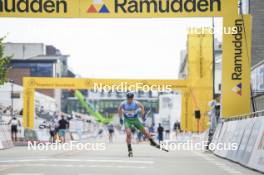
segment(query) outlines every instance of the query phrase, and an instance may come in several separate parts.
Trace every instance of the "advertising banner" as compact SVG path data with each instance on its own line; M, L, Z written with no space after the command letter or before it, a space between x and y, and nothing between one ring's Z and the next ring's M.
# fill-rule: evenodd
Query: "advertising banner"
M264 64L261 65L252 70L251 78L252 88L253 91L264 91Z
M259 122L261 127L258 133L258 134L251 157L249 162L247 166L258 170L264 172L264 117L260 117L262 118L257 119L257 122Z
M248 124L247 124L245 129L243 135L241 142L237 151L236 158L235 162L236 161L242 163L243 157L245 153L249 139L251 135L251 133L253 129L254 124L254 120L252 119L247 119L249 120Z
M218 142L219 137L222 130L222 128L223 124L221 123L222 124L218 124L213 137L212 142L213 144L217 144Z
M1 124L0 127L0 150L4 148L4 146L2 142L4 141L4 133L3 132Z
M260 118L255 118L251 120L253 121L251 122L255 122L254 123L251 134L248 141L246 148L241 161L240 162L241 164L246 165L247 165L254 149L254 147L256 143L256 141L258 137L259 133L261 133L261 129L263 122L262 124L262 119Z
M177 17L218 16L237 15L237 4L238 4L237 0L194 0L196 1L190 0L140 0L12 0L0 0L0 16L5 17L27 17L50 18L146 18L161 17L165 18L172 17Z
M235 128L233 135L232 133L232 137L230 141L232 143L236 143L238 147L239 149L239 147L241 143L242 137L243 139L244 132L246 127L250 121L251 120L241 120L239 121L235 121L237 122L236 129ZM237 150L232 150L228 151L227 158L234 161L237 161L237 157L236 159L238 148Z
M250 100L251 94L250 92L251 54L251 17L250 15L245 15L237 17L224 18L224 27L237 27L237 33L231 35L225 34L223 38L223 50L222 73L222 114L223 118L230 118L233 116L250 113L251 112L250 105Z
M225 137L226 133L227 135L228 126L228 122L224 122L226 123L223 123L223 125L221 129L220 135L219 136L217 144L218 143L224 143ZM215 149L214 152L215 154L221 156L221 157L225 157L226 156L221 150L217 149Z

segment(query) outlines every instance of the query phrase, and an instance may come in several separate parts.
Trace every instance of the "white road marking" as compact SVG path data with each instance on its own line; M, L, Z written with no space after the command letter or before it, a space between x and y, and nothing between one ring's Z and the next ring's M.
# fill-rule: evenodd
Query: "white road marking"
M225 166L225 164L216 162L214 162L215 165L220 166Z
M36 163L38 164L24 164L8 165L0 165L0 167L31 167L72 167L77 168L75 167L82 168L87 168L85 167L92 168L119 168L121 169L126 168L139 169L152 168L154 167L138 166L131 166L115 165L99 165L95 164L91 165L83 165L75 164L77 165L71 164L40 164ZM34 173L33 175L35 175Z
M21 160L0 160L0 163L12 163L29 162L62 162L92 162L109 163L120 163L137 164L153 164L156 162L152 161L148 161L150 160L145 161L141 160L140 161L134 160L127 160L107 159L74 159L25 159Z
M9 173L5 175L42 175L44 174L32 173L34 174L30 173Z
M230 174L241 174L241 172L237 170L236 170L233 168L229 166L224 163L216 162L218 161L205 155L201 153L195 152L194 152L196 155L201 157L211 163L217 166L223 170L229 173Z
M229 170L231 171L227 171L231 174L241 174L241 172L239 171L233 170Z

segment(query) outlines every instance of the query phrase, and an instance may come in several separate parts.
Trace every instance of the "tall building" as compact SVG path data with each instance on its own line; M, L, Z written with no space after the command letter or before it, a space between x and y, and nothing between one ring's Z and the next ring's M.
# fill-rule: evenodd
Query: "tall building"
M252 27L253 25L252 36L252 66L254 66L260 62L264 60L264 17L264 1L262 0L250 0L248 5L249 7L249 12L253 17L253 22Z
M252 72L251 76L252 94L253 95L252 102L252 109L255 111L259 111L264 110L264 43L264 10L264 1L262 0L241 0L242 4L242 13L246 14L250 13L253 17L252 30Z
M68 68L68 59L69 55L65 55L61 54L60 50L59 50L53 46L46 46L42 43L5 43L4 46L5 50L4 51L5 55L12 55L11 64L11 68L8 73L8 78L14 81L14 83L19 85L23 85L23 77L75 77L74 73ZM67 92L60 89L53 90L36 90L55 99L57 106L57 111L64 111L65 107L65 99L67 99Z

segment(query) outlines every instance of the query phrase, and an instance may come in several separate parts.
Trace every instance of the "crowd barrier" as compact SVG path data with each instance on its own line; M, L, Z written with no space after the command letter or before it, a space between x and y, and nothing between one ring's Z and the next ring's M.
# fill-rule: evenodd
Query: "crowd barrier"
M50 134L49 129L25 129L24 134L24 143L22 144L27 145L29 140L31 142L37 141L35 142L49 142L51 141L51 137ZM70 142L72 139L71 133L67 130L66 131L65 136L65 140L66 142ZM57 133L56 140L59 140L59 137Z
M13 147L14 145L19 146L24 146L28 144L28 141L44 142L48 142L51 140L50 135L49 129L48 128L40 129L36 127L35 129L25 129L22 127L18 128L19 132L17 134L17 142L13 143L11 138L10 127L11 126L4 124L9 121L9 116L4 118L4 122L0 122L0 150L5 149L7 149ZM66 131L65 136L66 143L72 141L70 140L79 141L89 136L93 127L89 126L92 125L84 121L76 120L71 120L70 123L70 129ZM42 121L38 122L37 127ZM22 119L20 115L19 119ZM59 140L59 137L56 138ZM19 121L22 122L21 120ZM82 137L85 136L84 138Z
M235 144L237 145L237 149L218 149L212 150L216 155L238 163L249 168L257 170L264 173L264 115L259 117L249 118L245 118L238 120L234 120L226 121L218 125L212 140L212 143L217 144L222 144L226 145Z
M10 148L14 146L12 141L10 132L7 125L0 124L0 150L6 149Z
M71 120L70 121L70 126L69 130L70 134L72 140L77 141L82 140L86 140L92 137L97 130L95 129L99 126L97 126L93 123L87 123L86 121L75 119Z

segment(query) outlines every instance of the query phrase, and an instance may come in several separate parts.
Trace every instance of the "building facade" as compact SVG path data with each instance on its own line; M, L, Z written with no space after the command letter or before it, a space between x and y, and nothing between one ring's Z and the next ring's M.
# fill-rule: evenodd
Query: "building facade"
M117 113L117 109L122 101L126 100L126 93L124 92L102 92L90 90L89 91L81 90L82 93L86 98L87 103L91 104L95 111L98 111L103 114L107 116L108 115L112 115ZM157 93L156 95L152 93L148 92L136 92L135 95L135 99L140 101L144 106L146 110L146 111L150 111L153 113L158 113L159 110L158 107L159 102ZM82 106L74 96L68 98L68 100L67 112L71 114L72 111L82 113L86 113L85 109Z
M75 77L74 73L68 69L68 59L69 55L65 55L61 54L60 50L53 46L46 46L42 43L5 43L4 46L5 50L4 51L5 55L12 55L11 64L11 68L8 73L8 78L14 81L15 84L23 86L23 77ZM57 107L57 111L65 112L65 107L68 95L68 92L60 89L48 90L42 90L40 89L36 91L49 96L55 99Z
M252 103L252 110L255 111L259 111L264 110L264 9L264 1L262 0L245 0L240 2L242 2L242 12L251 14L253 16L252 29L252 67L251 82L252 96L253 94Z
M248 5L249 7L249 12L253 17L253 22L252 27L253 25L252 34L252 66L254 66L258 64L260 62L264 60L264 9L264 1L262 0L250 0Z

